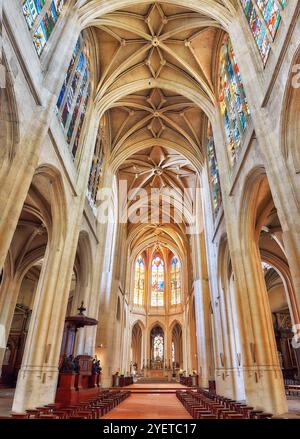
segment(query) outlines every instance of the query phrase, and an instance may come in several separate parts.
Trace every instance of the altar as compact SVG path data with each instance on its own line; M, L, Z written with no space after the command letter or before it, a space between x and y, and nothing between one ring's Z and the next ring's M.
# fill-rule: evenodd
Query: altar
M164 369L150 369L148 372L148 376L152 378L162 378L165 376L165 372Z

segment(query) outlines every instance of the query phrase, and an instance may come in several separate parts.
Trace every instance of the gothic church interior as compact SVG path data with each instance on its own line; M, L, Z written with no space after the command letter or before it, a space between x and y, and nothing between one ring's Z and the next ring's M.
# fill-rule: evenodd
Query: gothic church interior
M298 138L300 112L300 3L293 0L9 0L2 4L0 83L0 417L91 418L241 418L300 417L300 150Z

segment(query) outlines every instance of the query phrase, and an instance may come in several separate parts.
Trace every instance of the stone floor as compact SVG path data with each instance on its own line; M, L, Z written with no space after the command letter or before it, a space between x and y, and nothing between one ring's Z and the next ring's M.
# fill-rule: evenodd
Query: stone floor
M293 397L288 397L288 406L289 412L280 416L279 416L275 418L283 419L281 418L288 419L300 419L300 399L298 396L297 398Z
M150 388L148 389L155 388L153 389L160 388L158 389L173 388L175 389L180 388L185 388L181 384L173 382L169 383L154 383L150 384L144 383L138 384L140 383L133 384L129 386L126 387L129 388Z
M10 414L12 406L14 393L15 389L2 389L4 388L0 389L0 416L6 416Z
M149 394L143 393L141 394L133 394L113 410L103 417L103 419L193 419L176 397L175 393L171 394Z

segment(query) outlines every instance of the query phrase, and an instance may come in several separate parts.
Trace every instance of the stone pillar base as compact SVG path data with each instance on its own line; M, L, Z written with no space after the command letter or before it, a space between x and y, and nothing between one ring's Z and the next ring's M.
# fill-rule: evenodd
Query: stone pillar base
M108 388L112 387L112 376L102 376L101 383L101 387L104 388Z
M280 415L288 412L287 403L281 369L279 367L261 366L254 368L248 368L244 370L244 381L245 385L246 401L249 406L252 406L256 409L261 409L271 413L274 415Z
M32 409L52 403L54 403L56 394L59 371L57 367L25 367L27 366L21 368L19 372L16 390L13 404L12 411L18 413L23 412L28 409Z
M239 401L245 400L245 390L243 376L243 371L235 369L221 369L216 371L216 393L229 398Z

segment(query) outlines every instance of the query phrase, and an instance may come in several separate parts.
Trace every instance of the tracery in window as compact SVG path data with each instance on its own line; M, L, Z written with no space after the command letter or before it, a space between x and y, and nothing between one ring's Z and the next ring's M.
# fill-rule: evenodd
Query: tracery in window
M96 141L94 153L89 178L87 196L89 201L92 208L96 210L96 204L97 196L100 184L101 177L103 165L103 142L101 136L101 128L99 128Z
M70 147L73 157L75 158L78 148L81 134L91 90L91 86L89 65L87 57L85 53L85 43L81 34L74 49L72 57L57 103L57 111L65 136L66 140Z
M174 305L179 304L181 301L181 269L180 262L177 256L174 256L171 261L171 270L170 274L171 278L171 304Z
M249 25L258 48L264 64L266 63L271 49L271 44L275 37L282 18L282 12L287 4L287 0L240 0Z
M157 255L153 258L152 265L152 281L151 302L151 306L164 306L164 300L165 282L164 265L163 261L161 257Z
M160 362L163 358L164 344L163 336L159 334L154 337L154 344L153 342L154 350L154 359L156 360L160 360Z
M134 299L134 304L137 305L141 306L143 305L145 289L145 265L142 256L139 256L136 261L135 268L135 278Z
M223 119L229 157L232 165L235 163L242 143L243 135L246 129L248 122L250 113L238 65L236 61L230 37L226 36L220 51L220 72L219 95L220 108Z
M208 128L208 135L207 133L208 141L207 148L208 170L210 187L212 200L214 218L218 215L222 202L221 188L218 164L216 155L214 139L211 125L209 123Z
M50 4L45 0L26 0L22 2L22 10L32 37L33 42L38 55L41 55L53 31L61 13L66 2L66 0L53 0Z

